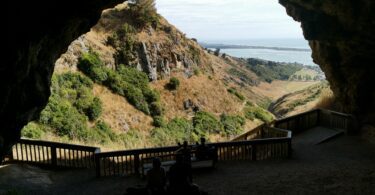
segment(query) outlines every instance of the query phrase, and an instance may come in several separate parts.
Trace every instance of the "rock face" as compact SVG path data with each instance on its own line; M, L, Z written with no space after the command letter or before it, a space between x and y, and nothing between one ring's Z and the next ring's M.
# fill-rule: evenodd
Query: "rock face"
M0 138L0 159L2 159L4 154L20 136L20 130L27 122L35 118L45 106L50 94L50 81L55 62L60 55L66 51L70 43L95 25L100 16L103 9L114 6L123 1L117 0L109 0L105 1L97 0L89 0L73 1L69 0L59 1L13 1L7 0L5 9L6 11L6 25L2 28L7 30L7 46L5 47L8 52L6 56L7 60L3 63L0 69L1 80L0 85L1 96L0 97L0 117L1 121Z
M1 81L0 86L0 117L1 121L0 136L0 159L20 136L20 130L27 122L35 118L46 105L50 93L49 86L54 63L59 56L65 52L71 42L90 29L98 20L103 9L116 5L121 0L87 0L73 1L69 0L43 1L13 1L7 0L5 4L6 16L6 25L2 28L7 30L6 43L7 54L6 60L0 68ZM327 77L337 98L344 106L344 111L353 113L358 116L362 123L374 124L375 96L373 81L375 77L375 68L373 64L375 59L375 26L374 15L375 2L371 0L317 0L313 1L299 0L280 0L280 3L286 7L288 13L297 21L301 21L305 36L313 50L313 57L316 63L320 65ZM170 67L188 66L193 62L184 59L184 56L177 56L171 55ZM182 40L177 36L173 38L177 44Z
M344 112L352 113L358 117L360 123L375 125L375 87L374 83L375 73L375 66L373 65L375 61L375 11L375 2L371 0L317 0L313 1L297 0L278 0L286 9L288 14L296 20L301 22L305 37L309 42L312 49L314 62L320 65L321 69L324 71L338 102L341 104Z

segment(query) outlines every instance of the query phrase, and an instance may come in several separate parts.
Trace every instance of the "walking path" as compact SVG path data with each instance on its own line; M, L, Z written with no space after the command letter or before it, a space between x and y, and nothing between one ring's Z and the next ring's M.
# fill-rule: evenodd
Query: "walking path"
M324 143L315 144L319 141L337 133L329 129L315 128L293 137L293 159L261 161L254 162L250 161L230 161L218 163L214 170L202 170L194 172L194 182L213 195L237 195L260 194L375 194L375 146L357 137L341 136ZM144 184L144 181L134 176L126 177L111 177L95 178L95 171L81 170L49 171L26 165L10 165L0 168L0 194L10 189L19 192L41 194L124 194L126 188Z

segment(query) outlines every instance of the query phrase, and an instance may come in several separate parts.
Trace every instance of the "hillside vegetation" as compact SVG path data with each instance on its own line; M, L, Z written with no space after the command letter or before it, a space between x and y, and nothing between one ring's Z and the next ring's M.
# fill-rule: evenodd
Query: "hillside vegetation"
M314 108L321 102L321 98L325 98L326 94L330 91L328 83L329 82L323 81L319 83L314 85L313 85L301 90L285 95L275 101L270 105L269 110L273 113L278 117L281 118L309 110Z
M134 5L125 3L104 11L98 24L89 32L72 43L67 52L57 61L51 88L51 95L48 105L42 112L39 119L27 125L22 132L22 136L30 138L100 146L105 150L124 149L172 145L185 140L195 142L201 137L205 137L210 141L226 141L264 122L271 122L276 117L267 110L271 102L277 97L303 88L312 83L287 80L303 68L296 64L285 64L258 60L257 62L212 53L202 48L195 39L188 38L181 32L157 13L152 0L143 0ZM292 89L284 90L287 81L290 86L299 85ZM267 85L280 85L276 88L268 89Z

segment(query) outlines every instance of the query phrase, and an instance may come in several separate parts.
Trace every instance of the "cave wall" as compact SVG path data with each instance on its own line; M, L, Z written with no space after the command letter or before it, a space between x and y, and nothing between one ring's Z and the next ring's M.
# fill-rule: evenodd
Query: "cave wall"
M95 25L100 17L102 10L106 9L124 1L125 0L81 0L77 1L67 0L61 0L47 1L43 0L27 1L19 1L7 0L6 5L3 9L6 13L6 23L2 27L6 32L5 42L7 43L5 48L6 52L5 59L0 67L0 74L1 78L0 87L0 119L1 123L0 134L0 159L3 159L4 152L9 150L12 144L20 138L20 131L27 122L36 118L47 102L50 94L50 81L53 71L55 62L61 54L65 52L70 43L81 35L89 31L92 26Z
M47 102L50 93L49 86L55 60L64 52L72 41L82 34L88 31L98 20L102 10L122 2L121 0L81 0L77 1L67 0L44 1L40 0L30 1L15 1L7 0L5 8L6 22L2 29L6 29L5 46L6 51L5 60L0 67L1 80L0 85L0 118L1 122L0 135L0 159L3 155L19 137L21 128L29 121L36 118ZM375 96L374 84L375 74L374 60L375 56L374 19L375 2L371 0L317 0L313 1L301 0L278 0L286 9L288 14L301 23L305 37L310 43L313 53L313 59L324 71L338 100L343 106L343 111L355 114L359 118L360 122L374 124Z
M368 124L375 125L375 35L375 1L371 0L313 0L309 1L303 0L278 0L285 7L288 15L292 16L295 20L300 22L306 39L308 40L313 52L312 55L315 63L320 65L321 69L324 71L338 102L341 106L343 112L354 114L361 125Z

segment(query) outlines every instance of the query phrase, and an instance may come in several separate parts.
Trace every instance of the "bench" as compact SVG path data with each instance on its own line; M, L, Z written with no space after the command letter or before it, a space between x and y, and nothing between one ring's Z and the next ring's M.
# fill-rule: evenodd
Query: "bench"
M199 160L194 157L191 158L191 163L192 169L211 168L212 168L215 166L215 162L217 162L213 159ZM144 176L148 173L146 172L152 168L152 160L154 157L150 158L146 158L142 159L141 169L140 171L142 175L143 176ZM162 160L161 165L165 170L167 172L168 172L171 166L175 164L176 161L174 160L170 160L164 161ZM165 155L163 156L158 156L159 158L163 159L163 157L171 157L171 155Z

